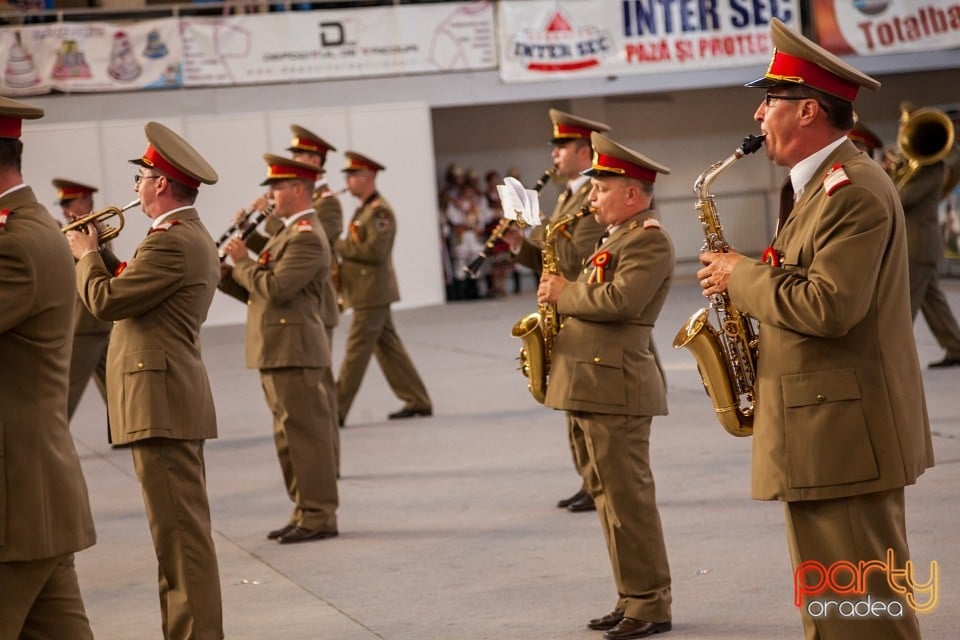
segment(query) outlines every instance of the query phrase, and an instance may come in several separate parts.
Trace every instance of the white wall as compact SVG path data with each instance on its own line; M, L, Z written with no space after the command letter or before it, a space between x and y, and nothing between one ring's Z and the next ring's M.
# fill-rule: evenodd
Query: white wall
M162 115L153 117L183 135L217 170L221 179L213 186L201 185L197 207L212 236L217 239L229 225L236 211L248 205L263 189L259 184L267 172L262 153L284 154L291 138L289 125L295 122L319 134L339 149L327 158L328 181L335 191L343 187L343 150L354 149L379 161L388 168L378 176L377 188L393 206L398 218L398 233L393 256L402 299L398 306L424 306L443 302L443 276L436 266L440 264L430 112L425 103L376 104L368 107L255 111ZM137 168L126 161L141 156L147 144L142 130L147 118L122 118L98 121L25 122L23 138L25 143L23 175L55 216L60 214L54 203L56 193L50 181L55 177L73 179L101 187L95 199L95 207L122 206L136 198L132 180ZM148 229L148 220L137 207L128 211L124 230L113 245L119 257L130 256ZM245 322L246 308L227 296L217 294L207 320L212 325ZM347 193L340 195L346 226L359 203Z

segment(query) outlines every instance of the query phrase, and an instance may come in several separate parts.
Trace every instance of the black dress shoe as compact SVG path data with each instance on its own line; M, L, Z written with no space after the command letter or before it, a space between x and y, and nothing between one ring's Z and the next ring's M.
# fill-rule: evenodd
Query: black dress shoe
M578 492L567 498L559 500L557 503L557 508L567 508L571 504L587 496L586 490L580 489Z
M603 637L606 640L631 640L669 631L673 628L671 621L662 622L656 623L628 617L624 617L616 626L606 632Z
M585 494L581 499L571 503L567 507L568 510L572 512L582 512L595 511L596 509L593 498L589 494Z
M427 417L432 416L432 408L419 409L411 408L404 408L388 415L388 419L394 420L395 419L402 419L414 417Z
M617 609L599 618L595 618L588 621L587 627L594 630L600 630L604 631L612 629L620 623L624 618L624 612L618 609Z
M933 362L928 365L929 368L945 368L957 366L960 366L960 357L953 356L947 355L941 360Z
M338 536L338 531L322 530L313 530L300 527L294 527L276 539L281 544L295 543L334 537Z
M290 531L295 528L296 525L288 524L284 526L284 527L270 531L267 535L267 539L272 540L279 538Z

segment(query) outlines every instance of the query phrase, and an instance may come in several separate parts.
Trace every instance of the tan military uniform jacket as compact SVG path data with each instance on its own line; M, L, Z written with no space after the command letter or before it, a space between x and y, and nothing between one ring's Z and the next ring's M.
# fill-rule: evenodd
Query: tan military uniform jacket
M585 262L593 253L597 242L603 233L604 227L598 223L593 215L589 213L578 219L569 223L555 233L557 259L561 274L568 280L577 280ZM516 261L532 269L539 275L542 271L542 246L544 238L545 225L541 225L533 229L529 240L524 241L515 257ZM546 225L579 211L589 204L591 185L589 179L573 194L558 204Z
M108 334L112 330L113 324L112 322L101 320L92 315L83 303L78 293L76 297L76 321L74 334L79 335L97 335ZM105 266L111 273L115 273L120 262L113 252L105 245L101 251Z
M249 304L246 334L246 364L247 368L266 369L284 367L330 367L331 355L320 313L324 296L329 296L330 264L329 249L314 227L318 224L315 213L299 219L270 238L256 260L245 258L240 260L220 285L221 290Z
M562 316L561 327L555 342L545 404L556 409L608 414L652 416L667 414L665 385L650 347L650 335L670 287L674 265L674 254L671 241L654 218L654 211L648 210L633 217L616 230L598 252L592 254L578 280L565 286L557 302L558 313ZM602 272L593 264L605 261Z
M96 537L86 487L66 416L69 365L74 323L75 287L68 276L74 265L67 243L56 222L39 202L28 186L0 197L0 211L10 211L6 221L0 228L0 378L0 562L26 561L54 557L93 546Z
M943 256L943 240L939 225L939 209L940 197L945 177L945 167L941 161L921 168L903 188L900 195L906 222L907 250L909 262L917 264L937 265Z
M153 437L188 439L214 438L217 434L214 404L207 374L201 356L199 335L219 279L219 261L214 243L193 207L176 212L167 223L177 221L168 228L151 231L140 244L123 272L115 277L107 270L99 253L90 253L77 262L77 286L85 305L97 318L115 321L108 353L108 403L112 442L123 443Z
M392 261L392 250L397 229L395 216L388 202L375 192L355 213L350 223L346 237L337 240L336 249L341 258L341 294L345 307L364 308L384 306L399 300L399 292Z
M805 500L826 499L888 490L910 484L933 462L933 452L909 304L906 233L900 200L893 184L878 165L845 141L813 175L773 245L783 255L781 268L746 258L732 271L729 290L733 304L760 321L756 411L753 441L752 494L757 499ZM850 183L836 186L830 196L824 183L828 170L839 164Z

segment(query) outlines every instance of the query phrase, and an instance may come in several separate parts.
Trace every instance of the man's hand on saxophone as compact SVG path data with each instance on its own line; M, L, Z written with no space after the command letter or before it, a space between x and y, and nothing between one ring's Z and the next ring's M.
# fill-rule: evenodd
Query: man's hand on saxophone
M562 290L569 282L561 275L557 274L543 274L538 286L537 297L539 304L555 304L557 301Z
M730 274L738 263L743 259L743 255L733 250L723 253L716 253L708 251L702 252L699 257L701 263L705 266L696 273L705 298L726 292L729 285Z

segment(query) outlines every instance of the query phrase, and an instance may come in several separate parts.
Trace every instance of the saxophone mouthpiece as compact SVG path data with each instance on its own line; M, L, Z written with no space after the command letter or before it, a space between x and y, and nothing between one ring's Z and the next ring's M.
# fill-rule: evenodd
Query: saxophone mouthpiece
M765 134L757 135L750 134L745 138L739 149L743 155L748 155L757 151L763 144L766 136Z

